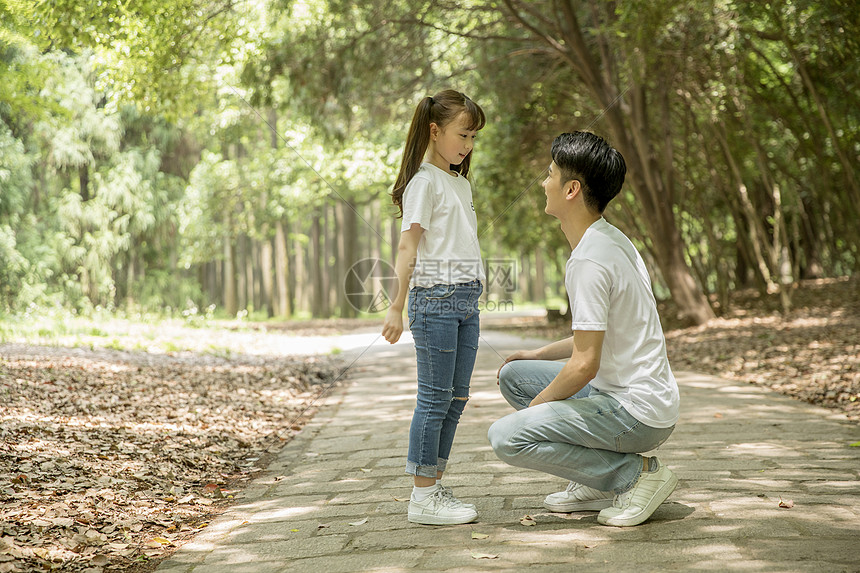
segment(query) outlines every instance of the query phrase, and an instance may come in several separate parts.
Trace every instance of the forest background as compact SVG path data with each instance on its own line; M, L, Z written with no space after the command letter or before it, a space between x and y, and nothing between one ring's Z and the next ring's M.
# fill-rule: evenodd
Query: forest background
M777 295L784 311L791 309L792 286L804 279L852 276L860 264L860 190L856 170L860 148L860 17L852 2L793 0L762 2L657 0L621 2L432 1L144 0L137 1L3 0L0 11L0 312L10 319L52 310L85 315L101 310L135 316L144 313L191 318L208 315L255 318L352 317L362 311L349 303L351 266L365 258L393 261L400 226L389 198L412 111L420 98L446 86L461 90L483 105L489 120L474 149L473 186L485 259L512 261L518 279L515 293L489 288L488 301L514 296L516 302L563 306L563 264L568 254L555 221L543 214L542 180L554 135L584 128L603 134L623 152L630 170L625 188L605 216L632 237L646 257L659 299L671 299L684 321L697 325L726 312L733 291L746 288Z

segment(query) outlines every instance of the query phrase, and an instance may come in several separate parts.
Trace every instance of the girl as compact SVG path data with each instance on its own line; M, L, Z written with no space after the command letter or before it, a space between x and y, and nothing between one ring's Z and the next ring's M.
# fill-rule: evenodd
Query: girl
M477 518L475 506L457 501L450 489L439 483L446 466L458 422L469 396L470 379L475 361L479 335L478 301L483 289L484 274L477 235L477 223L468 176L471 154L476 134L485 124L485 116L481 108L461 92L445 90L420 102L413 116L399 173L391 196L402 217L401 234L395 266L398 283L397 292L384 320L382 334L390 344L399 339L403 330L402 310L409 294L408 316L417 355L418 395L410 430L406 473L414 475L414 486L408 509L409 522L437 525L469 523Z

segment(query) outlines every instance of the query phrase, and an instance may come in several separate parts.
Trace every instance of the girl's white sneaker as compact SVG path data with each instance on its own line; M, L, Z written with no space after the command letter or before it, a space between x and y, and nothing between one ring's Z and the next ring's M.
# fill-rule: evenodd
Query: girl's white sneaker
M422 501L415 501L411 499L408 506L408 522L430 525L446 525L470 523L477 518L477 511L473 508L467 507L458 500L451 494L440 487L438 490Z

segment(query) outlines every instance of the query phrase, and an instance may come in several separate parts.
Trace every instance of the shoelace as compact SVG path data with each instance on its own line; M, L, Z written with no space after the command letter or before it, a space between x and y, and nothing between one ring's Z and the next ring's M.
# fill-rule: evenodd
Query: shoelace
M581 484L575 483L577 482L570 481L565 491L569 493L571 493L580 487Z
M441 495L449 501L449 506L454 507L462 507L464 504L458 499L453 495L452 489L448 487L442 486L440 489Z
M462 507L462 503L454 497L451 491L444 488L439 489L430 496L444 506L453 508Z
M613 507L623 509L628 506L633 494L633 490L629 490L629 491L619 494L614 497L613 503Z

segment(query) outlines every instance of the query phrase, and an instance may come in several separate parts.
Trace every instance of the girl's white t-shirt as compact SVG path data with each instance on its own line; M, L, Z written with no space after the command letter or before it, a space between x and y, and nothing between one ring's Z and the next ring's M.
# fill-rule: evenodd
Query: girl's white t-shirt
M429 287L435 284L452 284L469 282L476 279L484 281L485 277L477 234L477 221L470 182L461 175L455 176L425 161L407 185L402 198L403 215L401 231L407 230L416 222L425 230L419 243L416 263L411 280L411 286Z
M666 428L673 426L679 418L679 390L668 360L666 346L648 273L641 256L629 239L619 230L601 218L588 228L567 262L565 280L571 307L573 331L605 331L600 364L596 377L591 382L592 387L612 395L634 418L651 427Z

